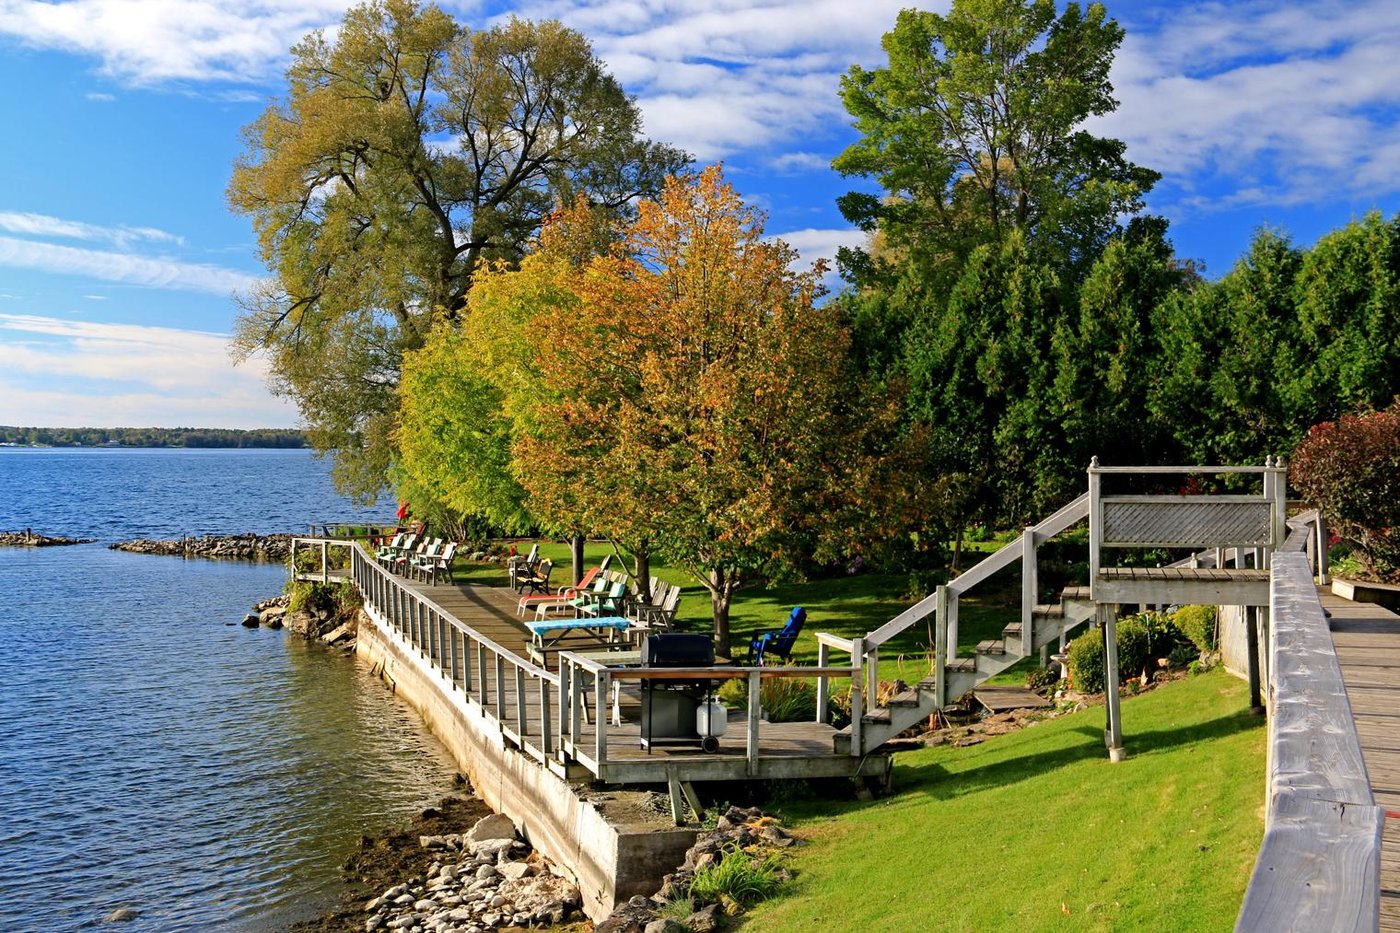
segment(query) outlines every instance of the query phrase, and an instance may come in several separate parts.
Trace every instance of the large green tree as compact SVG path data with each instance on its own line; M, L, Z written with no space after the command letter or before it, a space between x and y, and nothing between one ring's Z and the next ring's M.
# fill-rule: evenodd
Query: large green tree
M856 66L842 79L841 95L860 137L834 161L844 175L874 179L885 193L852 192L839 202L847 218L865 230L879 230L897 255L950 282L972 250L1019 230L1035 252L1045 252L1057 263L1088 264L1119 227L1119 218L1141 209L1141 198L1160 176L1126 160L1122 142L1095 136L1083 128L1084 121L1117 108L1107 74L1124 32L1096 2L1084 10L1073 2L1057 15L1053 0L955 0L946 16L912 9L903 11L883 42L889 65L869 70ZM882 263L849 252L845 258L859 279Z
M391 439L404 351L420 346L436 322L456 323L468 312L470 288L483 261L517 261L547 212L581 194L599 208L627 214L635 198L657 191L664 177L687 161L681 152L643 139L636 105L605 70L582 35L555 22L532 23L514 19L487 30L469 31L436 7L409 0L378 0L350 9L333 40L317 32L294 48L287 97L274 103L245 131L245 150L235 166L228 194L234 209L251 216L271 278L245 297L236 335L239 350L269 354L275 389L296 399L316 447L336 452L336 481L349 492L372 498L383 486L393 454Z

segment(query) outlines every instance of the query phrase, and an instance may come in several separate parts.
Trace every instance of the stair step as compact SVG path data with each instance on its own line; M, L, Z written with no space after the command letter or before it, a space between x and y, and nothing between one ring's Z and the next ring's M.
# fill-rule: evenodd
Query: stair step
M1001 640L986 640L978 643L976 650L978 654L989 655L1005 655L1005 643Z
M1018 622L1007 624L1003 629L1002 632L1004 638L1020 638L1022 631L1022 624Z
M1090 587L1084 586L1076 586L1074 587L1067 587L1061 591L1060 597L1062 600L1077 601L1087 601L1091 599L1091 592Z
M1065 614L1064 606L1060 603L1054 604L1041 604L1034 606L1032 612L1033 616L1043 618L1062 618Z
M976 669L976 662L974 658L968 657L954 659L946 665L946 670L953 672L975 673Z
M917 690L911 689L903 691L892 696L888 701L888 705L892 707L917 707L920 701L920 697Z
M880 708L871 711L862 716L862 722L872 724L890 723L891 719L891 714L889 708Z
M917 689L923 691L935 691L937 686L935 678L931 676L919 682L916 686Z

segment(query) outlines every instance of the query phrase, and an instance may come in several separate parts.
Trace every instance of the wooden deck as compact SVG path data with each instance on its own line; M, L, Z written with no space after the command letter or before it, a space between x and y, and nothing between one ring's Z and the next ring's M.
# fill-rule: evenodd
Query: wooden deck
M759 731L758 760L750 766L745 714L731 711L729 727L717 752L706 754L696 745L661 746L649 750L642 747L640 725L641 690L636 681L624 681L619 696L620 723L606 723L607 763L603 775L584 773L577 764L566 767L552 760L545 763L570 778L597 777L612 783L653 783L675 778L688 781L846 777L884 777L889 755L877 754L860 758L837 752L832 725L817 722L763 723ZM431 585L399 578L399 583L432 601L464 626L493 641L528 665L531 635L522 618L516 615L518 596L511 588L439 583ZM533 744L533 729L521 738L510 727L521 718L532 724L541 719L542 700L537 689L526 688L523 705L517 695L519 679L506 675L498 686L491 678L486 706L498 712L508 738L522 745ZM597 737L597 721L585 721L575 739L578 746L593 748ZM461 680L447 672L457 686ZM550 716L559 716L556 705Z
M1381 865L1380 931L1400 933L1400 616L1374 604L1354 603L1321 589L1322 603L1331 616L1330 624L1376 805L1387 811Z
M1269 605L1269 571L1246 568L1173 567L1101 567L1093 586L1093 597L1098 603L1143 604L1192 603L1222 605Z

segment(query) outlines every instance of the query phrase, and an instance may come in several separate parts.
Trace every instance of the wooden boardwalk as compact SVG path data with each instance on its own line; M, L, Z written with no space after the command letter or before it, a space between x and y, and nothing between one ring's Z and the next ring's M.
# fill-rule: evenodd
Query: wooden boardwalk
M1374 604L1354 603L1324 590L1321 594L1324 607L1331 615L1330 624L1376 804L1387 813L1381 862L1380 931L1400 933L1400 616Z
M814 722L763 723L758 738L758 774L747 773L748 743L744 713L731 711L729 728L715 753L704 753L697 744L645 749L641 746L640 714L641 690L637 680L622 681L619 702L621 722L606 726L608 773L623 778L625 783L649 783L675 776L694 781L743 779L749 777L777 778L846 777L881 774L887 763L887 755L872 755L868 761L837 752L834 737L837 731L830 724ZM522 618L516 615L518 596L511 588L439 583L432 585L399 578L399 584L424 596L467 627L493 641L528 664L531 635ZM523 704L517 699L517 678L508 675L498 685L490 678L488 703L508 727L515 725L522 711L526 722L535 723L541 718L541 698L537 689L526 689ZM596 741L597 722L581 722L576 742L590 749ZM568 776L578 777L577 768L569 768ZM534 741L533 728L525 737Z

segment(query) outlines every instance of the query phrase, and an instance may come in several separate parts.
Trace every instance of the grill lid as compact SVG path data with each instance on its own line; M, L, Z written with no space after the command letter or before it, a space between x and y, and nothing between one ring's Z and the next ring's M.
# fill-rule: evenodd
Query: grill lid
M704 667L713 666L715 657L713 642L709 635L689 633L661 633L650 635L643 641L641 651L641 662L644 666L659 667Z

